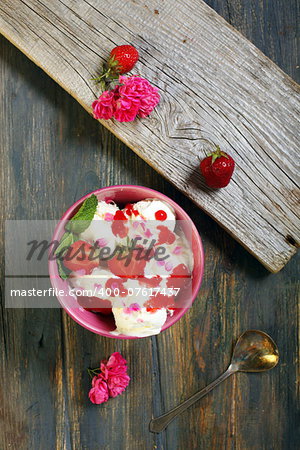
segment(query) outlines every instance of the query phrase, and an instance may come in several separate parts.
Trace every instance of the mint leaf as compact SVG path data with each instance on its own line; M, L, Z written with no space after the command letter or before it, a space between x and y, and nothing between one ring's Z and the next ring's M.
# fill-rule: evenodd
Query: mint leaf
M71 246L74 242L74 238L73 234L69 232L65 232L61 239L59 244L56 250L55 251L55 255L58 255L61 259L63 251Z
M61 279L66 280L71 272L65 267L60 259L57 259L57 262L58 272Z
M69 232L65 232L61 239L59 244L55 251L57 266L59 274L59 275L63 280L67 279L70 273L70 270L69 270L64 266L63 261L63 255L64 251L68 249L74 242L74 236L73 234Z
M92 221L97 208L98 202L97 198L94 194L85 200L76 214L68 222L65 227L66 230L72 233L79 234L86 230Z
M58 246L55 251L56 258L59 275L63 280L67 279L71 271L66 268L63 263L63 253L77 240L74 235L82 233L86 229L87 229L94 217L97 208L98 202L97 198L94 194L85 200L78 211L68 222L65 227L66 231L62 237Z

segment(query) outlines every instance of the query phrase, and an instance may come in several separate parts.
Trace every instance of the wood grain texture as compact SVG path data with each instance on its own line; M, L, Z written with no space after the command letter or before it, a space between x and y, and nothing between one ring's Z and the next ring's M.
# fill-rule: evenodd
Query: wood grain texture
M38 449L77 450L180 449L296 450L299 446L299 317L298 308L299 286L299 255L294 258L278 275L270 274L211 219L103 127L86 114L73 99L39 69L4 39L0 37L0 135L1 225L4 219L55 219L78 198L91 190L111 184L143 184L161 191L179 203L193 219L203 239L206 257L205 275L200 293L191 311L175 326L158 337L128 342L119 342L97 336L80 327L59 310L8 310L2 301L0 320L0 448L17 450ZM228 19L227 4L234 23L286 71L297 79L295 46L296 1L275 0L274 11L267 0L210 0L210 4ZM271 372L263 374L240 374L229 380L184 414L160 436L148 433L148 421L152 413L159 414L216 378L229 361L232 344L240 333L249 328L259 328L269 333L279 345L280 365ZM87 399L89 378L85 370L118 349L129 361L132 382L124 395L100 407L92 406ZM1 252L1 286L3 278L3 256ZM279 35L282 26L288 31Z
M299 223L299 168L297 155L300 124L299 120L300 104L299 86L201 0L178 1L167 0L163 2L134 0L125 3L115 0L109 2L61 0L3 0L0 6L0 31L80 102L87 111L91 112L91 103L100 92L91 80L114 45L130 41L141 51L141 59L136 68L136 72L146 77L161 89L162 102L149 119L127 124L104 120L103 124L146 161L216 220L271 271L275 272L281 269L295 252L300 240ZM197 168L199 155L204 138L214 141L234 156L237 166L233 180L226 189L215 191L206 188ZM255 2L247 9L247 17L241 17L239 1L225 2L227 17L236 25L249 23L261 42L264 37L256 27L264 25L258 19L267 7L270 20L275 16L274 7L263 1ZM289 27L277 32L279 45ZM293 50L297 42L293 39ZM221 2L211 2L212 6Z

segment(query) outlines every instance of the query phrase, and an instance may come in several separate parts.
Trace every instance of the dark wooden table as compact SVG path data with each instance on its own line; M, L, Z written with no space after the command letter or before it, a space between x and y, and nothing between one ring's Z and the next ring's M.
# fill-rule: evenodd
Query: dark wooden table
M1 449L178 449L297 449L299 440L299 351L297 309L299 258L294 257L282 272L272 276L222 229L86 113L75 101L5 39L0 37L1 59L0 109L1 187L3 219L57 219L75 200L91 190L111 184L141 184L161 191L182 205L195 222L203 239L206 256L205 275L199 296L190 312L170 329L157 337L131 341L120 341L99 337L80 327L59 309L6 309L3 301L1 313L0 444ZM297 62L297 44L299 9L299 0L210 0L206 1L296 80L300 80ZM233 343L240 333L250 327L268 331L278 344L281 356L280 363L272 372L261 374L239 374L228 380L171 424L165 433L154 435L148 432L149 419L173 406L213 380L227 367ZM125 394L101 406L92 405L87 398L90 380L85 368L94 366L114 351L120 351L128 360L132 381ZM2 260L1 269L4 276L4 264Z

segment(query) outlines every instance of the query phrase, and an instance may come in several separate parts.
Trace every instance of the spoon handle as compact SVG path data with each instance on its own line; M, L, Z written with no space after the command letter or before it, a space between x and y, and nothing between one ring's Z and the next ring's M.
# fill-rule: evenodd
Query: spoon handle
M232 374L234 371L229 367L223 374L210 384L174 408L168 412L156 418L154 418L150 421L149 428L151 432L158 433L164 430L172 420L192 405L197 401L203 397L218 385Z

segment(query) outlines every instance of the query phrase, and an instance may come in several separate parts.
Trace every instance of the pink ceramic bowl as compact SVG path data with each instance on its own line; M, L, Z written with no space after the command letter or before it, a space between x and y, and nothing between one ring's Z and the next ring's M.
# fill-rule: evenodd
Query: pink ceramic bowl
M194 259L194 266L192 284L192 290L190 299L186 299L186 305L191 305L195 299L200 288L204 267L204 253L201 239L193 222L183 209L176 203L166 196L159 192L143 186L127 185L117 185L103 188L92 192L81 198L68 209L61 219L56 228L52 239L59 241L63 234L65 222L72 217L83 201L92 194L96 195L99 201L104 200L112 200L119 204L133 203L148 198L156 198L168 202L175 210L177 220L186 220L191 227L192 233L192 248ZM88 311L77 305L76 301L72 296L68 295L68 284L59 277L56 261L49 261L49 272L52 285L56 292L60 290L65 291L65 296L57 295L59 301L64 309L76 322L94 333L111 338L126 339L136 339L136 337L121 335L115 336L109 333L115 329L114 321L112 316L106 316ZM166 322L162 328L163 331L170 327L182 317L189 308L179 308L174 311L173 316L169 316Z

